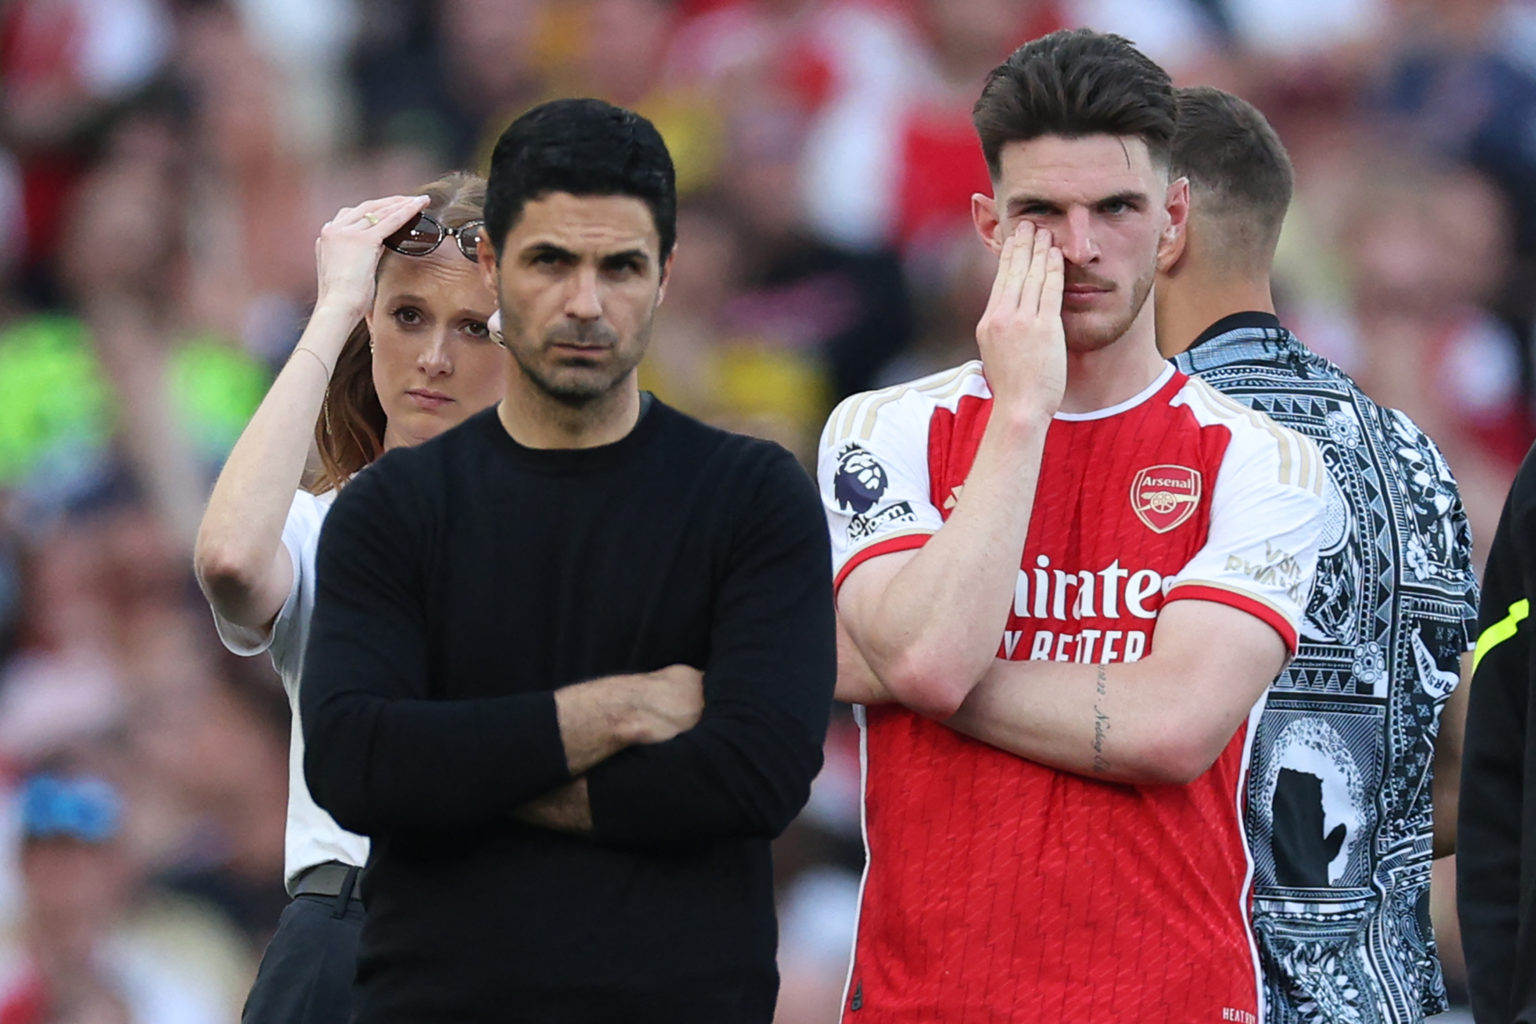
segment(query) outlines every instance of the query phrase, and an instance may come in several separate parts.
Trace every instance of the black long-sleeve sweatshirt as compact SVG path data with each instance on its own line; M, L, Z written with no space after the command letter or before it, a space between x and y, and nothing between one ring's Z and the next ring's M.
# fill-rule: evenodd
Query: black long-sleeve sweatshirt
M634 430L620 442L589 450L533 450L513 442L491 409L418 448L392 452L347 485L328 516L317 554L318 589L301 698L307 781L320 806L375 843L362 883L367 912L355 991L360 1022L769 1022L777 987L769 843L802 807L819 766L836 670L829 548L815 487L783 448L709 428L652 400ZM560 686L605 676L654 670L675 662L703 668L706 705L700 724L666 743L630 747L587 772L594 833L577 837L518 823L513 810L569 780L552 694Z
M1474 1017L1478 1024L1536 1024L1536 646L1532 642L1531 597L1536 594L1536 451L1534 447L1521 466L1503 511L1486 568L1462 764L1457 837L1457 903Z

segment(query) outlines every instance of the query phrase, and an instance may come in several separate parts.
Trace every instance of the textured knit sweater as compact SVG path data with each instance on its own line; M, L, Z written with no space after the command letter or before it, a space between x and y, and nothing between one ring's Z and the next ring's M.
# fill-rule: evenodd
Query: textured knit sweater
M355 987L361 1022L769 1022L777 991L770 842L803 806L820 762L836 669L828 542L814 485L787 452L773 444L718 431L651 400L633 432L614 444L590 449L537 450L516 444L490 409L425 445L388 454L343 490L328 519L317 554L318 591L301 697L308 782L316 798L341 824L375 840L362 885L368 913ZM561 686L605 676L654 670L676 662L703 668L706 708L699 724L669 742L631 747L587 771L594 833L576 836L518 823L514 810L569 780L552 692Z

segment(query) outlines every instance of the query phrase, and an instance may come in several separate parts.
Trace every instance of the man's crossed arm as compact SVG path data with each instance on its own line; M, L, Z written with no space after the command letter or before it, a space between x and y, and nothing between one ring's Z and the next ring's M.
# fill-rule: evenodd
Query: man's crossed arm
M594 826L585 772L630 746L667 741L697 724L704 708L703 673L688 665L673 665L652 673L608 677L568 686L555 691L556 714L572 780L520 806L513 815L528 824L579 834L589 834Z
M1214 762L1284 664L1287 646L1274 628L1250 614L1220 603L1190 599L1168 602L1158 616L1149 654L1140 661L1105 665L1047 661L995 661L967 690L957 710L951 716L932 715L958 731L1003 750L1055 768L1105 780L1134 783L1186 783L1206 770ZM888 582L900 568L892 563L916 555L902 552L869 560L847 577L841 597L838 642L838 699L859 704L906 703L871 667L854 635L862 594Z

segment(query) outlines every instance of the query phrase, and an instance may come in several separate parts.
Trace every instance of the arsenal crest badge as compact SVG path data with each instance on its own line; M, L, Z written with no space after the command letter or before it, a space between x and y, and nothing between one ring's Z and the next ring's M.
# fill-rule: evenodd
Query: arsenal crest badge
M1168 532L1185 522L1196 511L1202 492L1202 477L1199 471L1187 467L1172 465L1156 465L1138 471L1133 479L1130 497L1133 510L1145 525L1159 534Z

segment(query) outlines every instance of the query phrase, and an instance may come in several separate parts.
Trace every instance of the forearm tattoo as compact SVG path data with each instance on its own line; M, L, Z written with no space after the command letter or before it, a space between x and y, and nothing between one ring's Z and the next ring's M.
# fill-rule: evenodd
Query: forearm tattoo
M1093 743L1094 755L1092 765L1094 773L1102 773L1109 770L1111 764L1103 755L1106 736L1111 727L1110 719L1102 708L1107 695L1107 673L1106 666L1098 665L1095 685L1096 695L1094 706L1094 736Z

